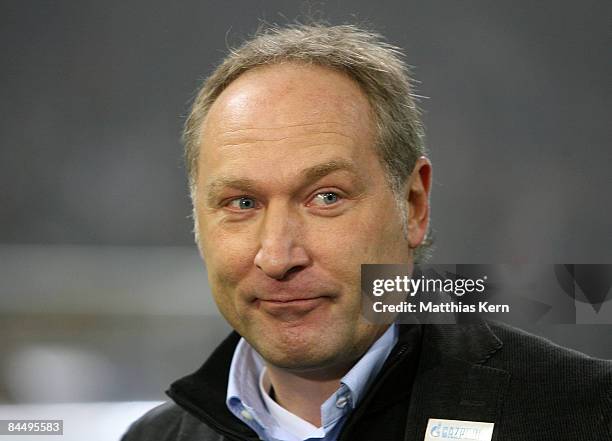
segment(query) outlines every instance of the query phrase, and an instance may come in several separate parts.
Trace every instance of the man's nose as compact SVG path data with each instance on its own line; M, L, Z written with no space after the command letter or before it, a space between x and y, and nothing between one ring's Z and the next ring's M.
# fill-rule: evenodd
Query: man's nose
M285 279L288 275L304 268L310 264L310 257L302 242L303 234L303 227L296 214L292 214L287 208L269 206L260 227L260 247L254 259L255 265L269 277L279 280Z

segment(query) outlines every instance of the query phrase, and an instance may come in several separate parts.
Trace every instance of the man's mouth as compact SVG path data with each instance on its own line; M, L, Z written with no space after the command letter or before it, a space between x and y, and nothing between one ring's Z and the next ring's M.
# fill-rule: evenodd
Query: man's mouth
M256 300L267 302L276 303L287 303L303 301L312 300L317 299L323 297L329 297L328 295L318 294L282 294L278 294L268 295L261 295L257 296Z
M332 298L329 296L321 295L319 296L281 296L274 296L262 298L257 298L255 301L256 306L265 312L273 316L282 317L290 316L295 317L305 315L319 307L324 305Z

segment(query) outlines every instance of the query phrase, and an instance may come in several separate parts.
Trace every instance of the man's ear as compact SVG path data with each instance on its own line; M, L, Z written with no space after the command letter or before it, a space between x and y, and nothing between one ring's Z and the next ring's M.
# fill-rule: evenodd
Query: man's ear
M411 248L415 248L421 244L425 238L428 230L430 212L429 203L432 175L432 167L430 162L425 156L421 156L417 161L407 183L406 192L406 196L408 203L408 214L407 223L409 244Z

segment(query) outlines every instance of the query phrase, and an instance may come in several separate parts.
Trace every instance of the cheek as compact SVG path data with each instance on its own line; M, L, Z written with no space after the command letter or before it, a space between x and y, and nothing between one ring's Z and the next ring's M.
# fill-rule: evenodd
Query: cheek
M216 294L221 294L221 292L235 287L240 281L252 268L256 250L255 243L248 233L229 232L222 228L211 226L201 230L200 250L205 261L211 286Z
M408 253L408 247L401 232L401 224L393 222L386 223L376 216L369 216L364 213L348 217L339 222L327 222L323 225L307 229L309 233L307 239L309 249L318 267L335 279L340 280L350 290L359 290L361 264L386 263L401 263L406 261Z
M366 210L353 220L343 234L343 248L347 256L347 261L352 262L358 265L372 263L402 263L409 257L409 246L404 235L400 218L396 213L394 205L385 205L384 208L376 210Z
M209 284L214 299L220 312L231 326L239 332L243 332L239 298L236 294L240 283L245 279L253 264L253 260L248 249L245 250L246 242L238 237L225 234L214 230L205 234L206 240L201 242L201 252L206 264Z

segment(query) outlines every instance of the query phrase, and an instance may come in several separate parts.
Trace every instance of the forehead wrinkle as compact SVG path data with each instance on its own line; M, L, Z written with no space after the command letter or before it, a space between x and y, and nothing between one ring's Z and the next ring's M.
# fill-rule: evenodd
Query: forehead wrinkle
M319 125L346 125L345 123L334 121L325 121L323 122L301 123L290 124L286 124L272 127L247 127L231 129L226 129L225 132L230 133L242 131L247 130L276 130L286 128L308 127Z
M284 137L272 139L250 139L242 141L238 140L234 141L229 140L229 141L219 144L219 147L228 147L246 145L252 145L260 143L271 143L284 141L289 140L296 140L300 139L293 136ZM327 143L319 141L311 144L303 145L301 147L313 147L326 145L331 145L334 143L328 142ZM348 135L344 135L338 134L350 140L350 141L354 142L355 140ZM331 133L337 134L338 133L332 132L328 132L328 134Z
M310 130L296 133L290 133L285 136L272 136L277 132L282 131L286 128L294 129L305 125L299 125L278 127L274 128L267 128L254 127L231 129L227 129L217 134L217 140L220 146L225 146L240 145L252 143L254 144L264 142L277 142L289 140L313 140L319 137L332 136L346 139L352 143L357 144L357 140L352 136L350 131L325 130L315 131ZM338 125L345 126L344 124L338 123ZM307 126L314 126L314 123Z

